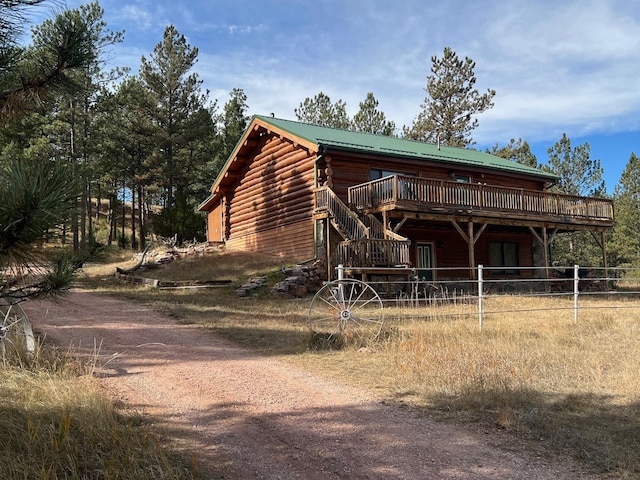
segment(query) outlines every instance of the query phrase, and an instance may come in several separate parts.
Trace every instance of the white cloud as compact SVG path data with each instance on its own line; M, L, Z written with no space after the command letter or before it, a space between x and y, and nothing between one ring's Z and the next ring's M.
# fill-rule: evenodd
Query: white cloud
M106 11L126 28L125 45L118 48L119 59L138 68L140 56L149 54L161 37L163 28L170 21L201 51L196 70L223 105L231 88L242 88L247 95L251 113L270 114L292 119L299 103L323 90L334 100L345 100L350 114L354 114L369 91L374 93L387 117L399 127L410 124L420 110L432 55L441 55L445 46L451 46L461 57L469 56L476 62L477 89L496 89L495 107L479 116L480 126L473 136L479 142L507 141L512 137L532 140L558 137L563 132L580 134L640 128L640 1L624 2L617 0L516 0L512 2L453 0L436 4L417 0L390 2L384 0L320 1L310 4L296 0L257 3L212 1L136 0L116 9L121 0L104 0Z

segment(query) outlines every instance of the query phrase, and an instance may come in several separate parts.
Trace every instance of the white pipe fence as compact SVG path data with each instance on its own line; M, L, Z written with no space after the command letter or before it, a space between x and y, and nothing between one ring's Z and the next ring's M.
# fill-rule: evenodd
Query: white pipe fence
M411 281L398 276L394 280L392 275L382 275L375 269L361 269L367 276L367 283L379 292L386 307L403 306L415 308L466 304L469 308L464 312L466 316L477 315L479 329L482 330L487 313L506 313L486 310L486 301L491 298L510 296L542 298L547 297L564 297L573 301L571 307L556 306L551 310L573 310L573 322L578 323L580 311L593 308L628 309L640 309L640 268L588 267L581 266L541 268L537 267L488 267L479 265L471 271L468 267L430 269L435 280L419 278L416 271ZM600 298L597 306L582 306L580 300L585 297ZM516 311L527 312L548 310L548 307L533 307ZM344 268L340 264L337 268L339 280L345 278ZM620 298L628 300L623 307L619 303ZM508 270L514 270L513 276L509 277Z

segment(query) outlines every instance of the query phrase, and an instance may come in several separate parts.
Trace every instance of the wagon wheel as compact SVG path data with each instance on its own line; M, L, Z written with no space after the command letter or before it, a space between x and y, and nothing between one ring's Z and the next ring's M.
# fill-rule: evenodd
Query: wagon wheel
M0 329L0 349L2 356L3 364L12 359L32 361L35 350L35 340L31 325L24 311L19 305L7 303L0 300Z
M345 279L331 282L322 287L313 298L310 306L308 318L310 330L317 336L324 339L330 345L337 342L364 343L369 340L377 338L381 330L384 319L382 301L376 291L366 283L351 279Z

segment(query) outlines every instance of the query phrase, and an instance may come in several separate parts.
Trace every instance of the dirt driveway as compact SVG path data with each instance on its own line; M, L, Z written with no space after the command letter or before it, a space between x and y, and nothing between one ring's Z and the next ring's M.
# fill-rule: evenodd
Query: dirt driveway
M98 376L111 394L159 423L169 427L176 438L194 452L201 469L209 472L212 479L528 479L589 479L571 462L530 456L522 444L502 432L453 426L422 417L410 409L384 404L372 394L319 378L285 363L256 355L197 327L176 324L174 320L141 305L82 291L72 291L61 303L33 302L24 307L36 330L64 348L70 345L79 353L93 354L99 345Z

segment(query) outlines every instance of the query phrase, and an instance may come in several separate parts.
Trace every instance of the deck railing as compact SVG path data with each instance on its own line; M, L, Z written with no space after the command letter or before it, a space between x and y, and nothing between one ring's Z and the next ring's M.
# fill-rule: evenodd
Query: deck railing
M337 257L337 264L342 264L346 266L369 267L377 267L406 266L410 265L410 258L409 251L410 241L374 239L362 239L341 242L338 246Z
M412 204L419 206L430 206L500 212L511 211L521 213L610 221L614 219L613 204L611 200L497 186L395 175L349 188L349 203L354 209L366 210L393 203Z

